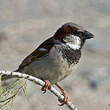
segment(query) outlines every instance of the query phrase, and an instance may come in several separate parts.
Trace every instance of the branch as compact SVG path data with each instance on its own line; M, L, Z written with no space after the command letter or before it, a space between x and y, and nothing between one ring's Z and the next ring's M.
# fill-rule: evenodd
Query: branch
M4 71L0 71L0 75L5 75L14 77L18 78L22 78L27 79L30 81L35 82L33 83L37 84L41 86L44 86L45 84L45 82L37 78L30 75L29 75L22 73L16 72ZM58 97L58 99L63 100L64 98L63 94L62 96L61 94L62 93L60 93L53 87L50 88L52 89L49 89L52 93ZM68 101L67 105L70 110L77 110L77 108L71 103L73 102Z

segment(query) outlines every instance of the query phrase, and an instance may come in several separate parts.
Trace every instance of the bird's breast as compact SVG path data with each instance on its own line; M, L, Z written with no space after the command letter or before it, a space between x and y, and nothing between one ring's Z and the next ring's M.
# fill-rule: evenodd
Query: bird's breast
M72 72L75 68L77 66L75 66L78 62L80 58L80 54L78 55L79 54L75 54L75 52L71 52L71 50L70 49L65 47L66 46L56 45L50 50L49 56L51 60L52 58L51 62L52 60L54 65L56 66L53 68L56 68L57 72L55 73L57 77L58 75L58 80L62 80L63 79L71 73L72 73Z
M68 55L69 50L67 49L65 52L64 48L65 50L66 48L61 46L62 45L55 45L57 46L53 46L50 50L49 54L47 56L43 57L42 58L42 59L34 61L33 63L29 65L29 67L24 69L24 73L25 72L29 74L32 74L34 76L44 80L50 80L51 83L55 83L62 80L63 79L71 73L72 73L72 72L76 66L75 67L76 62L75 64L76 61L72 61L71 62L72 54L71 52L71 57L69 53ZM75 60L75 58L72 59L73 60Z

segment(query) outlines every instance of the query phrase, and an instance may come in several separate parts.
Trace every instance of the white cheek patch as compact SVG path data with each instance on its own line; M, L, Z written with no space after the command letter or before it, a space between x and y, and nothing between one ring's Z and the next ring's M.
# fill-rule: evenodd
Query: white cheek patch
M66 43L69 47L75 50L78 50L81 46L81 39L77 36L72 35L72 37L71 35L72 41L67 43Z

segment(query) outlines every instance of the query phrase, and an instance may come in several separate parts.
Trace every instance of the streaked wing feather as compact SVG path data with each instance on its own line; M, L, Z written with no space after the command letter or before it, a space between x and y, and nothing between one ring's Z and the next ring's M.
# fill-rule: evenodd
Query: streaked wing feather
M54 45L53 38L54 37L52 37L48 39L44 42L35 50L28 56L26 57L20 65L18 69L19 71L19 69L23 69L23 68L31 63L35 60L39 60L43 57L47 56L50 50L53 46ZM47 50L48 51L41 51L40 48L43 48Z

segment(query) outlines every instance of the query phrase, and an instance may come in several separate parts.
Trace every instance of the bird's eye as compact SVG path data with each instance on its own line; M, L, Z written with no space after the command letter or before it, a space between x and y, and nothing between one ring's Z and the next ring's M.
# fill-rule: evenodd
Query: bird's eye
M79 37L84 35L84 32L80 31L75 31L74 30L73 35L78 36L79 36Z
M79 34L83 34L83 32L82 31L78 31Z
M77 31L73 31L73 33L72 34L77 36L78 34L78 32Z
M84 32L80 31L78 31L78 36L83 36L84 34Z

